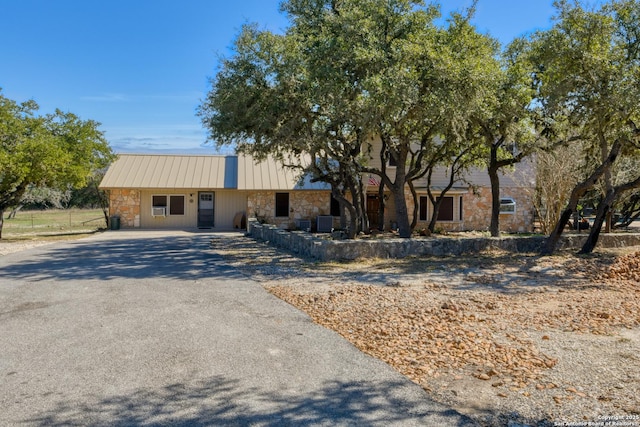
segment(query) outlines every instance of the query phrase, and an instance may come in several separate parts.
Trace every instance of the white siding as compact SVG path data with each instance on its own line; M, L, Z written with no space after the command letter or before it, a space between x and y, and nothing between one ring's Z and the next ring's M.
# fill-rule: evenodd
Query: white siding
M158 228L189 228L197 226L197 191L193 190L181 190L160 189L156 190L145 190L141 191L140 208L140 227L149 229ZM152 195L185 195L185 210L184 215L169 215L168 208L166 217L157 217L152 216ZM189 196L193 193L193 197Z

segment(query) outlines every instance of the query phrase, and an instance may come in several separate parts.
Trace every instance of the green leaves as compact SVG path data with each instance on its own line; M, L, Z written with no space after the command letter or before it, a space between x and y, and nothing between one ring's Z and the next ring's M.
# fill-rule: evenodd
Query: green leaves
M78 188L83 186L94 171L104 167L113 159L113 154L107 142L98 128L99 124L90 120L85 121L70 113L60 111L44 116L36 116L37 105L33 100L19 104L0 94L0 211L17 204L27 188L35 186L45 186L65 191L70 187Z

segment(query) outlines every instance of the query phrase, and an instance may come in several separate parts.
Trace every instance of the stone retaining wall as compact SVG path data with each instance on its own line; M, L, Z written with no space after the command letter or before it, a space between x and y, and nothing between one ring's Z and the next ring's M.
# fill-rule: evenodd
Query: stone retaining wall
M322 261L341 260L352 260L360 258L403 258L409 256L438 256L470 254L490 249L499 249L517 253L538 252L545 240L544 236L521 237L513 236L498 238L473 237L467 238L454 238L440 237L403 239L399 238L385 239L332 240L301 231L289 232L268 224L260 224L252 218L248 220L248 235L258 240L264 241L302 256ZM640 245L640 234L618 234L600 235L598 247L624 247ZM559 249L579 249L587 237L586 233L579 235L565 235L560 240Z

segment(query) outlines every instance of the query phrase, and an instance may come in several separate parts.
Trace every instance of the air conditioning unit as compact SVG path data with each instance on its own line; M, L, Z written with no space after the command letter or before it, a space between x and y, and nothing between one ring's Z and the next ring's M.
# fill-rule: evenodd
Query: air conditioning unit
M304 231L310 231L311 227L311 220L298 220L297 223L297 228Z
M322 233L322 232L329 233L332 231L333 227L333 217L331 216L318 216L317 219L317 232Z
M158 216L165 217L166 215L166 207L153 207L152 210L152 216L154 217Z

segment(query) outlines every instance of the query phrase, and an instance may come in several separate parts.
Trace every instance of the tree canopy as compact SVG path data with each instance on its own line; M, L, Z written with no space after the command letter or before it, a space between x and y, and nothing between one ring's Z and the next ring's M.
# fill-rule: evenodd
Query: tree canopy
M84 186L94 171L106 167L113 158L113 154L99 127L98 123L91 120L83 120L71 113L58 110L51 114L37 116L38 105L32 100L19 103L7 98L0 93L0 239L5 210L19 204L26 191L33 187L47 187L64 191Z
M445 26L436 24L439 10L420 1L400 0L373 0L337 2L329 0L289 0L281 5L293 23L282 36L258 29L254 26L245 26L236 41L234 55L226 60L212 82L212 89L198 111L211 138L219 144L237 144L238 150L260 158L269 155L285 160L288 156L311 157L305 165L315 179L331 183L335 195L349 208L357 230L367 228L361 177L363 173L375 174L394 195L399 232L402 237L410 237L411 229L404 190L406 185L421 177L438 164L467 164L472 158L458 153L468 141L463 137L469 111L481 104L497 51L496 41L478 33L465 16L454 14ZM374 135L383 138L383 149L379 154L371 152L371 139ZM394 175L390 176L384 166L389 157L395 161ZM383 168L372 167L369 161L376 154L382 159ZM339 197L349 191L351 198Z
M537 68L535 72L538 94L538 112L543 119L541 131L550 137L569 143L582 143L583 179L572 190L568 203L547 242L544 252L551 253L571 216L575 212L581 197L600 181L605 189L595 225L592 229L588 245L583 248L584 253L593 249L605 215L610 212L612 203L619 194L636 185L637 173L626 182L614 186L611 173L613 165L624 156L637 156L640 148L640 131L637 124L640 119L640 43L636 18L640 15L640 2L633 0L613 1L604 5L598 10L588 10L578 2L563 1L556 2L558 10L555 25L549 30L533 35L533 60Z
M368 229L362 179L375 174L394 199L399 236L409 237L417 219L415 180L430 179L435 167L447 168L450 183L437 195L428 184L427 193L434 207L430 228L435 225L440 200L468 167L484 165L489 173L493 196L491 234L499 235L500 172L540 149L579 144L579 149L561 151L582 153L579 159L564 159L581 164L575 169L582 173L545 248L550 253L581 197L591 188L601 188L602 213L610 212L613 201L635 189L638 177L629 175L623 183L611 176L619 157L637 157L640 84L638 67L640 52L637 20L640 16L639 0L613 0L596 10L586 8L581 1L558 0L555 4L557 11L552 28L513 41L504 49L488 35L479 33L470 22L475 6L441 20L438 6L415 0L286 0L281 9L288 14L290 25L282 35L260 30L254 25L245 25L234 44L234 54L224 60L198 113L217 145L232 144L260 159L270 155L313 175L313 179L331 184L334 195L350 214L352 231ZM415 200L412 223L405 194L408 187ZM373 151L375 137L381 141L380 152ZM591 236L597 239L598 226ZM390 160L396 167L386 168Z

